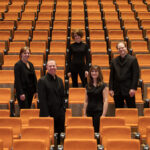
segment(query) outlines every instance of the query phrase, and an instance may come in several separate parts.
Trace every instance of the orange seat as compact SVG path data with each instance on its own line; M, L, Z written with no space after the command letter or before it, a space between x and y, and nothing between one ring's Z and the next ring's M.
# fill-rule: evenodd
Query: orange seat
M19 54L22 47L25 47L26 46L26 42L25 41L21 41L21 42L18 41L16 42L16 41L15 42L10 42L10 44L9 44L9 51L8 51L8 54ZM4 59L6 59L4 58ZM12 56L13 57L13 56ZM5 60L4 60L5 61ZM7 60L6 60L7 61Z
M90 30L89 33L89 37L91 41L95 41L93 40L97 41L101 41L100 40L104 41L105 39L105 37L104 30Z
M79 140L81 139L76 139L70 140L72 139L68 139L64 140L64 150L78 150L76 149L81 150L86 150L84 149L89 150L97 150L97 143L96 139L87 139Z
M98 11L94 12L96 11L89 11L88 14L88 21L100 21L101 19L101 13Z
M138 123L138 109L136 108L117 108L115 111L115 116L118 117L123 117L125 120L126 125L132 127L136 127L137 129Z
M83 104L85 100L85 96L86 92L85 88L69 88L69 95L68 100L69 104L79 104L77 103L82 104Z
M94 139L94 127L67 127L65 133L65 139L81 139L79 140L84 139Z
M13 139L15 139L18 138L16 139L20 138L21 124L21 119L16 117L11 118L13 117L1 117L0 120L0 127L11 127L13 131Z
M123 26L125 30L133 29L137 29L138 31L139 27L138 22L135 20L124 20L123 22Z
M93 54L92 57L92 65L98 65L103 68L109 68L109 59L108 55L103 54L99 55Z
M38 15L38 20L41 21L51 21L52 17L52 16L51 12L44 12L43 13L42 8Z
M46 20L48 21L45 21L41 20L43 21L39 20L37 22L36 20L35 30L45 30L50 31L50 21Z
M30 34L32 34L27 30L16 30L14 33L13 41L26 41L28 44L31 36Z
M27 150L25 149L32 150L34 149L39 150L46 150L46 145L44 141L42 140L32 139L34 140L29 139L31 140L25 139L21 139L17 140L14 140L13 143L13 150Z
M143 35L143 34L142 30L127 30L126 33L126 38L128 38L128 40L144 40Z
M0 88L0 104L3 105L7 105L7 108L10 108L11 92L11 88ZM6 117L9 117L10 115L10 114L9 112L9 116ZM2 115L1 117L3 117Z
M8 13L4 13L4 20L7 21L17 21L19 19L20 15L18 12L6 12Z
M107 150L124 150L122 149L127 150L127 149L130 150L140 150L140 141L136 139L115 139L117 140L110 139L112 140L108 140L106 147Z
M105 27L107 30L112 29L116 29L120 30L121 29L120 22L119 20L106 20L105 23Z
M141 79L142 79L144 84L149 84L150 82L149 76L150 70L150 69L141 69ZM144 59L144 58L143 57L143 59Z
M32 30L33 26L33 21L31 20L29 21L18 21L17 24L17 30Z
M13 142L13 132L12 127L0 127L0 140L2 140L3 145L2 143L3 147L1 150L6 150L4 149L9 150L11 150Z
M92 54L107 54L107 45L105 41L91 41L90 45L91 53Z
M102 30L103 28L103 26L102 21L97 20L99 21L95 20L97 21L92 20L88 20L88 26L90 30L95 29L99 30L97 29Z
M101 134L102 132L103 127L112 126L125 126L125 119L120 117L101 117L100 120L100 130L99 130Z
M68 117L67 126L65 127L93 127L92 117Z
M113 126L109 125L111 126L103 127L100 137L101 135L102 144L104 147L105 148L106 148L107 142L109 139L131 139L131 128L126 126Z
M66 54L66 42L64 41L54 41L50 42L50 54Z
M108 39L111 40L115 40L122 41L120 40L124 41L124 37L123 30L113 30L111 29L107 31Z
M133 52L134 53L149 53L149 49L148 45L146 41L131 41L130 44L130 48Z
M144 116L150 116L150 108L144 108L143 113L144 111ZM150 90L150 89L149 88L149 90ZM149 96L148 95L148 97L149 97Z
M65 117L65 128L67 125L68 117L72 117L72 109L68 108L66 108Z
M118 15L116 11L115 11L107 10L109 11L104 11L103 13L104 17L102 17L106 20L118 20Z
M52 40L59 41L66 41L67 39L67 31L65 30L54 30L53 29L52 34L51 40L54 41Z
M30 117L28 121L29 128L30 127L48 127L50 132L50 138L53 145L54 143L54 119L51 117Z
M57 29L58 30L67 30L68 26L68 22L66 21L54 21L53 26L53 30Z
M76 29L83 29L81 30L85 29L85 22L83 21L73 21L75 20L71 21L71 30Z
M21 137L22 139L33 140L37 139L42 140L44 141L46 145L46 149L49 149L51 144L50 143L50 135L49 128L47 127L22 127L21 132Z
M51 59L56 61L56 62L58 69L65 69L65 55L50 55L52 54L48 55L48 60L52 60Z
M142 68L149 67L150 65L150 54L136 54L136 57L138 61L140 67L144 67Z
M140 133L140 137L142 141L146 139L146 129L149 125L150 127L150 117L148 116L139 116L138 123L138 132Z
M20 112L20 117L22 121L22 128L24 126L28 126L29 118L32 117L39 117L39 114L40 110L38 109L21 109Z

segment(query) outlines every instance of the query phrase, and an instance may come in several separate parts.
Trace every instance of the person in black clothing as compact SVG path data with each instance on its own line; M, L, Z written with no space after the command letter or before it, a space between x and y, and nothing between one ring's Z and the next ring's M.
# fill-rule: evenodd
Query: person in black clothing
M120 55L112 60L110 70L109 90L110 95L113 97L114 97L115 107L118 108L123 108L124 106L124 98L126 101L127 107L131 108L135 108L136 107L135 100L135 93L138 85L139 75L139 66L136 57L130 56L132 55L127 54L127 50L126 45L124 42L120 42L117 44L117 48Z
M62 132L64 132L65 113L64 102L64 87L62 79L60 78L56 75L56 71L57 67L56 66L56 62L53 60L49 60L47 63L47 74L43 77L39 79L38 84L38 94L40 105L40 116L42 117L46 117L51 116L49 117L54 117L54 125L55 131L59 136L60 134ZM58 143L60 143L60 138L58 141ZM60 137L58 136L58 138Z
M67 55L67 62L68 66L67 67L67 75L72 78L72 86L74 87L78 87L78 73L80 77L82 83L83 88L85 86L87 81L86 80L86 76L87 78L89 68L89 64L91 60L90 52L88 50L88 46L84 43L82 41L83 34L82 30L78 29L77 29L72 32L72 38L73 38L75 42L74 43L70 45L69 51Z
M15 65L14 67L15 81L14 85L16 90L16 95L20 109L24 108L31 108L32 100L34 95L37 96L37 80L33 64L32 63L28 61L28 59L30 55L30 49L27 47L23 47L25 48L21 48L20 53L19 55L20 59Z
M86 97L84 105L84 116L88 116L93 118L93 122L94 130L95 132L99 132L100 121L100 117L106 115L108 106L108 89L106 85L103 81L103 76L101 70L99 66L92 66L90 69L88 77L88 83L86 87Z

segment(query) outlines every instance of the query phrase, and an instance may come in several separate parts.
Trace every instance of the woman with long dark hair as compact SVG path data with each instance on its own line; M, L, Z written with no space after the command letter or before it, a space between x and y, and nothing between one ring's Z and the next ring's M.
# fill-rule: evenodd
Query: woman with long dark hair
M101 116L105 116L107 112L108 104L108 89L106 85L103 81L103 76L101 70L102 69L98 66L92 66L89 71L89 72L87 80L88 83L86 87L86 97L84 105L84 115L87 116L92 117L93 119L93 124L95 132L99 132L99 126L100 118Z

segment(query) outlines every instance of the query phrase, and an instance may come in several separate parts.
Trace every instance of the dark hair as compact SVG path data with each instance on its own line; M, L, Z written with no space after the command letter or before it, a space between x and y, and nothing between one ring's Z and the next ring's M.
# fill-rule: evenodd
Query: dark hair
M124 44L125 47L127 47L127 46L126 42L122 41L121 41L117 43L116 47L118 50L118 46L120 43Z
M89 71L88 77L87 78L88 86L90 89L93 85L93 79L91 75L91 73L93 70L98 71L99 75L98 73L97 84L97 86L101 86L103 83L103 77L100 66L94 65L93 67L92 65Z
M82 38L83 36L83 31L80 29L76 29L72 31L72 39L74 39L74 35L76 34Z
M20 49L19 58L21 59L23 53L25 53L28 49L31 54L31 52L29 47L24 47Z

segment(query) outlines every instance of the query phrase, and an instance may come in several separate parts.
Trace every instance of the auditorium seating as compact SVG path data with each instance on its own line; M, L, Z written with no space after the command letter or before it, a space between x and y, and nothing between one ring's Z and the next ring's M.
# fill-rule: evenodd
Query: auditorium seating
M27 121L21 121L20 118L14 117L15 118L10 117L10 101L11 99L15 100L14 77L14 73L13 69L14 65L19 59L20 47L29 46L31 50L30 61L34 64L37 78L38 79L44 75L46 67L45 66L48 59L55 59L58 67L57 75L62 78L65 86L66 115L65 126L77 126L78 122L82 126L90 124L93 128L92 120L85 124L79 119L77 124L73 121L69 121L69 117L75 119L78 117L87 118L82 116L83 107L86 92L85 88L81 88L81 81L78 76L79 82L79 88L71 88L71 79L68 79L66 72L66 55L69 50L69 46L73 41L71 34L71 30L78 28L82 29L84 34L83 41L86 42L91 53L92 65L101 65L104 81L108 86L109 80L110 69L109 69L112 58L118 56L118 51L116 46L119 41L126 41L128 53L136 56L138 60L140 68L140 79L143 80L142 87L138 88L136 95L136 102L138 110L144 113L144 117L149 115L148 109L143 108L145 98L149 99L150 95L149 88L150 83L149 79L150 59L149 55L150 51L150 8L149 10L150 0L103 0L48 0L0 0L0 53L2 56L0 71L0 131L3 126L13 128L13 138L9 147L15 150L23 150L28 146L28 150L36 148L38 150L44 150L52 144L54 144L54 124L52 123L49 134L49 143L46 147L44 142L40 140L29 140L25 139L13 140L20 137L20 132L24 125L24 122L29 122L29 126L34 127L48 126L45 124L47 118L38 117L32 118L27 117ZM65 139L64 144L64 150L75 150L72 148L78 148L81 150L97 150L97 142L91 138L87 141L79 140L80 135L84 136L84 134L78 134L78 139ZM116 120L111 122L111 120L118 118L121 114L116 112L116 118L114 115L115 110L113 98L109 96L108 100L109 106L109 110L108 117L101 117L100 135L103 136L101 127L104 124L102 120L106 118L108 119L109 125L118 124ZM130 121L134 121L136 118L136 124L132 125L139 129L142 139L146 140L147 144L149 143L148 135L146 137L146 123L142 122L145 126L141 129L141 121L137 124L137 117L139 118L142 113L136 112L136 117L131 116ZM120 140L119 141L123 147L131 144L127 149L135 149L131 146L133 142L136 146L135 150L139 150L139 140ZM106 150L118 150L117 140L113 140L111 139L105 147ZM32 101L34 109L38 108L37 102L37 98ZM123 119L121 125L124 126L129 122ZM127 108L127 114L125 111L124 115L128 115L131 110ZM3 140L3 148L7 148ZM7 107L2 111L4 104ZM14 104L16 109L17 100ZM10 119L6 122L6 117ZM18 123L14 123L17 118ZM33 116L32 112L29 116ZM119 133L118 129L115 133ZM7 122L7 125L3 124ZM10 140L4 140L7 142ZM15 113L17 114L17 109Z

